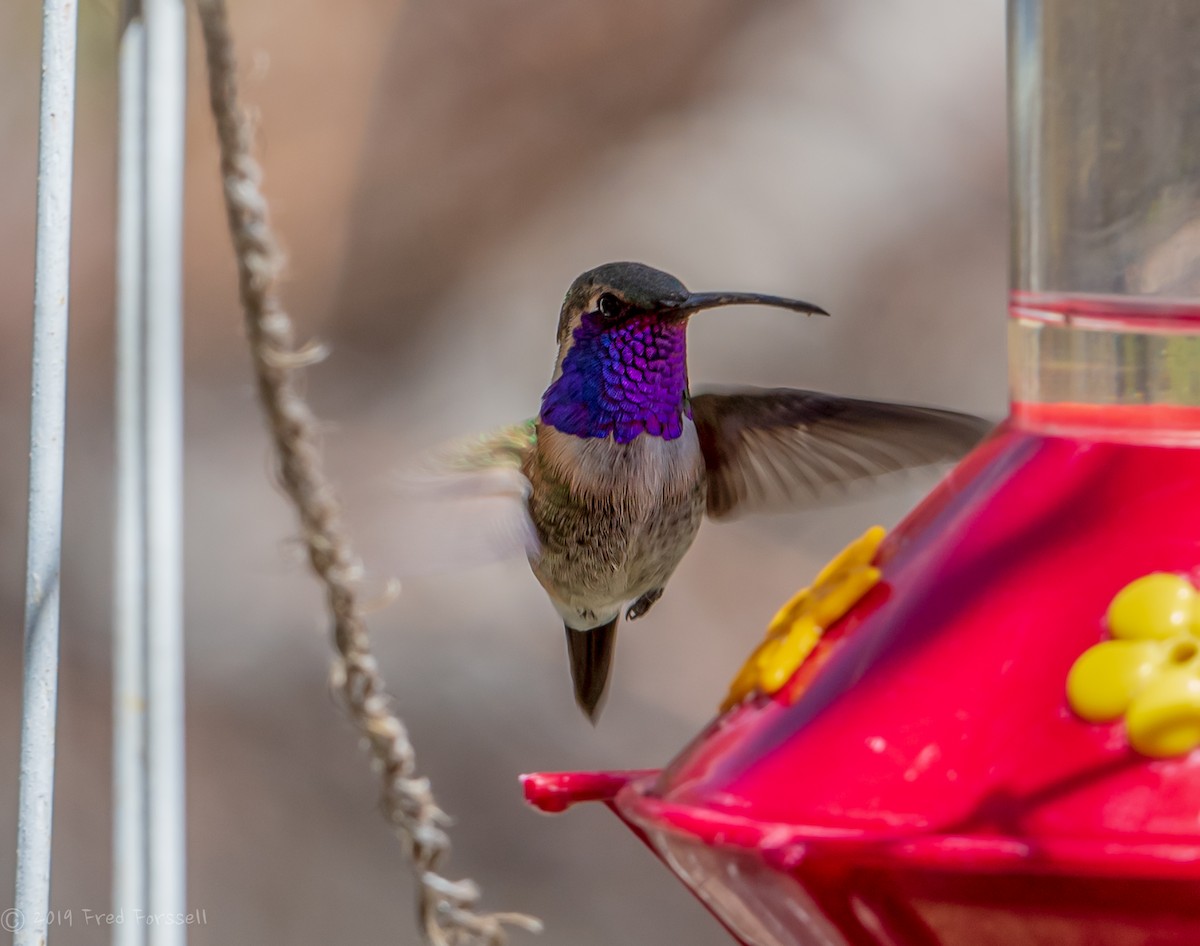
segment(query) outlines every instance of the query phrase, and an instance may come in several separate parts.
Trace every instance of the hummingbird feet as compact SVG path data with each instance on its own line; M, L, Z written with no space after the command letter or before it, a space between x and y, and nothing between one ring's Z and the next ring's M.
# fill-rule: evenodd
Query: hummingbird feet
M627 610L625 616L626 620L631 621L636 620L646 614L655 603L662 597L664 590L662 587L652 590L644 594L633 603Z

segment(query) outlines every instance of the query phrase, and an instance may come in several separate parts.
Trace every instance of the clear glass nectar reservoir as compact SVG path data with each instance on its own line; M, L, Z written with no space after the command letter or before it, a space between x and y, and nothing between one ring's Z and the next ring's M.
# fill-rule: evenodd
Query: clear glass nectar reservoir
M1014 417L1019 421L1037 423L1046 433L1070 435L1073 431L1160 442L1200 443L1200 303L1156 300L1144 297L1033 294L1013 292L1010 310L1010 376Z
M1060 427L1107 427L1154 437L1166 430L1176 440L1190 431L1200 440L1199 414L1154 409L1200 407L1200 55L1200 5L1191 0L1053 0L1015 0L1010 4L1011 168L1013 194L1010 357L1014 414L1023 421L1040 418ZM1058 404L1065 412L1025 409Z

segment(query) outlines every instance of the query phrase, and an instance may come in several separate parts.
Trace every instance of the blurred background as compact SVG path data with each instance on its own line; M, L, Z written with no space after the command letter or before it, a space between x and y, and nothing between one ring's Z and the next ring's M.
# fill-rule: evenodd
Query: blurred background
M1003 414L1007 226L1003 3L947 0L453 0L449 2L242 0L234 6L246 100L258 109L267 194L291 260L286 299L303 332L329 344L333 356L310 374L310 396L327 425L326 448L371 578L380 594L400 535L389 511L390 477L419 451L451 437L531 416L552 370L557 310L568 283L582 270L611 259L638 259L675 273L691 287L795 294L829 308L833 320L806 320L768 309L717 312L694 322L690 350L692 383L789 385ZM521 771L661 766L712 716L727 683L777 607L826 559L870 523L894 524L933 484L919 477L891 481L835 508L705 527L653 614L624 632L607 710L593 729L573 706L559 621L523 561L407 581L402 597L373 617L375 646L441 804L458 819L450 874L480 881L487 907L535 912L547 921L546 943L727 943L724 932L603 808L547 819L525 810L516 778ZM190 902L208 915L191 942L416 942L406 864L375 808L376 783L327 689L329 647L318 594L298 555L290 512L274 487L245 350L195 34L187 153L186 460ZM82 926L82 911L109 905L109 698L116 0L82 0L76 167L66 539L53 906L75 916L54 943L93 943L108 932ZM0 456L0 591L9 629L0 646L0 850L14 850L40 10L32 0L0 7L0 429L10 449ZM11 889L11 858L0 858L0 892Z

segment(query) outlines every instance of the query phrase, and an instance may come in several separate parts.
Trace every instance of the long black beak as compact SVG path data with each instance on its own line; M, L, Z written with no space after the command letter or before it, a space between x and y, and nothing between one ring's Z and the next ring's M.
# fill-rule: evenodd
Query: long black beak
M682 318L701 310L734 305L760 305L785 308L811 315L829 316L829 313L820 307L804 301L782 297L753 293L691 293L679 304L666 307L665 312Z

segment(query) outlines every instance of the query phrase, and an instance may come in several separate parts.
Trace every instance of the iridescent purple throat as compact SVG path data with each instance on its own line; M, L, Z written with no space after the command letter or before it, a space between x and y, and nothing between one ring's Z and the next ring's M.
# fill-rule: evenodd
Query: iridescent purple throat
M585 313L573 336L575 342L564 358L560 377L552 383L543 396L540 420L560 431L582 437L604 438L611 435L617 443L627 443L643 433L671 440L681 436L685 402L687 387L685 322L664 322L651 315L638 316L615 325L596 313Z

